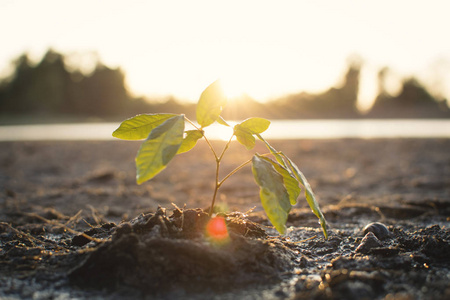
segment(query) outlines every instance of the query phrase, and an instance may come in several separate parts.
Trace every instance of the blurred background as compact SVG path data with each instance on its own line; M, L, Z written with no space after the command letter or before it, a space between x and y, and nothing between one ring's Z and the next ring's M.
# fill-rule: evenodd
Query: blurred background
M204 88L217 79L221 79L230 101L224 112L224 118L235 120L256 116L277 119L450 118L450 40L447 36L450 20L447 15L450 5L446 0L408 1L279 1L135 1L63 1L1 0L0 5L0 26L2 30L0 53L0 125L94 121L118 121L139 113L163 112L186 113L188 117L195 118L195 104Z

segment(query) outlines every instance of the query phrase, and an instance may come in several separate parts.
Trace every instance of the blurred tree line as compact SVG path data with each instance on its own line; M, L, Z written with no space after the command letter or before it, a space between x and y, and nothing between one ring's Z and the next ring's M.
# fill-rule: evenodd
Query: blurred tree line
M95 68L90 74L86 75L79 70L69 71L65 64L63 55L50 49L37 64L33 64L26 54L22 54L13 62L14 70L11 75L0 82L0 111L4 113L23 114L37 113L55 115L55 114L74 115L88 117L110 117L134 114L151 109L150 105L143 99L131 97L125 86L125 76L120 68L112 69L97 61Z
M120 68L113 69L106 66L98 60L92 72L85 74L79 70L67 68L64 55L49 49L39 63L33 64L25 53L20 56L13 62L14 70L10 76L0 81L0 113L5 114L41 114L54 116L61 115L71 115L81 117L96 117L106 119L121 119L141 113L163 112L184 113L191 118L195 118L195 104L177 102L177 99L170 98L164 102L132 97L126 87L124 74ZM384 87L384 79L387 69L381 70L379 76L379 94L371 110L363 116L357 107L361 64L352 61L347 68L342 85L333 87L322 93L312 94L304 92L285 96L266 103L261 103L247 96L231 100L223 112L225 119L242 119L251 116L256 116L274 119L319 118L355 118L366 117L379 118L388 117L393 118L450 117L450 111L445 100L438 101L414 78L406 79L398 96L389 95Z
M2 111L18 113L43 112L89 114L99 110L106 114L111 113L118 109L123 109L129 99L127 92L123 86L124 76L119 69L110 69L100 63L96 67L90 76L85 76L79 72L69 73L66 68L63 55L49 50L38 64L33 66L26 54L21 55L14 63L15 70L11 76L2 82L0 92L0 106Z

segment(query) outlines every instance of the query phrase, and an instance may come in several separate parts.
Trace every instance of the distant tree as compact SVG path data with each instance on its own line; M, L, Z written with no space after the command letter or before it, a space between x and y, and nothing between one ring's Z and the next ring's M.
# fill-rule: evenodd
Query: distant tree
M322 93L314 94L305 93L305 92L291 95L274 101L273 106L284 112L285 118L338 118L359 117L359 112L357 108L357 104L359 87L360 64L355 63L351 63L348 68L345 74L343 82L340 87L333 87Z
M436 100L426 89L426 88L419 83L416 78L410 78L404 81L402 89L400 93L396 98L399 104L412 105L433 104Z
M378 73L378 95L382 95L387 94L386 83L386 78L389 72L390 71L388 67L384 67L380 69Z
M76 92L72 94L71 103L75 112L87 115L97 115L102 116L121 115L127 107L130 97L125 86L125 77L120 68L112 69L100 63L99 63L93 73L89 76L74 84Z
M356 113L357 109L358 94L359 90L360 69L361 69L360 65L353 64L349 66L349 67L345 76L345 80L343 85L340 89L340 92L336 101L339 102L342 107L350 113Z
M28 100L31 101L30 108L35 111L51 112L55 112L57 113L62 111L67 100L70 96L68 93L71 81L69 72L65 69L64 62L64 57L60 54L50 49L46 53L41 61L33 70L33 76L31 84L27 87L22 87L29 90Z
M379 88L379 93L371 109L368 114L369 117L400 118L419 118L424 117L428 118L439 117L450 117L448 106L434 98L422 84L415 78L409 78L403 81L402 87L400 92L397 96L393 96L387 93L384 87L383 81L387 71L387 69L382 69L379 73L379 86L384 88Z
M0 86L2 91L0 95L0 106L2 111L23 112L29 110L29 90L22 88L25 86L31 86L33 75L33 69L27 54L23 54L13 61L14 71L11 76L3 80Z

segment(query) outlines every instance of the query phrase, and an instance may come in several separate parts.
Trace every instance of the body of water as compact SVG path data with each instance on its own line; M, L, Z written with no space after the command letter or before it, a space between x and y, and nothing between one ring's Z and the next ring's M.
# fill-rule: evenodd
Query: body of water
M267 139L330 139L339 138L450 138L450 120L444 119L405 119L365 119L361 120L273 120L270 127L263 135ZM121 123L88 123L66 124L31 125L0 126L0 141L52 140L113 140L112 133ZM206 135L211 139L228 140L233 130L217 124L207 128Z

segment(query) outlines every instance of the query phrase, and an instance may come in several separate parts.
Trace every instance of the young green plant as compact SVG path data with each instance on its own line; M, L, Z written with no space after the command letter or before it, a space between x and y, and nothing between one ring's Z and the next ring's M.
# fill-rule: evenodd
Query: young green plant
M232 135L220 154L216 151L202 130L216 122L224 126L231 127L221 116L222 110L227 102L219 81L215 81L203 91L197 104L196 111L197 125L182 114L159 113L155 114L142 114L123 121L113 133L114 137L126 140L144 140L136 156L137 183L141 184L153 178L165 168L175 155L190 151L201 137L205 140L215 158L216 166L214 191L210 208L210 216L212 215L218 190L227 179L248 164L252 164L252 172L256 182L260 188L260 197L262 205L270 221L280 234L284 234L286 230L286 224L289 212L296 202L303 186L306 199L313 212L319 219L325 238L328 237L325 220L310 185L303 174L292 160L283 153L273 148L261 135L270 126L270 121L262 118L249 118L234 126ZM270 152L263 154L255 153L252 159L241 164L220 180L219 175L220 165L233 137L249 150L253 149L257 138L265 144ZM186 122L193 126L194 130L185 130ZM275 160L268 157L272 156Z

